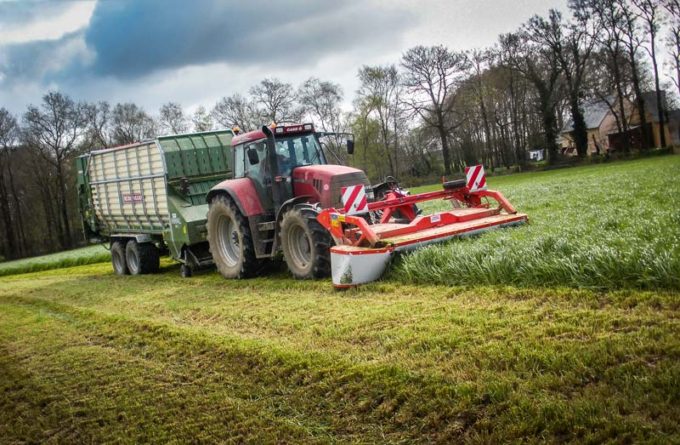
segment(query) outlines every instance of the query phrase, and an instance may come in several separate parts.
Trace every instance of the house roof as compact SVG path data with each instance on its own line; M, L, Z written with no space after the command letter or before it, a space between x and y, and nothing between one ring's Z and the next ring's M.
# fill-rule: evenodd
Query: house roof
M585 121L587 129L594 129L598 128L607 114L610 110L608 104L603 100L599 100L584 104L583 108ZM641 93L645 104L645 110L651 117L652 122L659 122L659 117L655 90ZM562 133L568 133L573 131L573 123L570 117L565 123ZM666 106L666 91L661 91L663 105ZM611 104L615 99L615 97L610 97L607 99ZM672 109L667 112L671 113Z
M587 129L595 129L599 127L609 110L607 103L603 101L593 101L583 106L584 118ZM571 118L566 121L562 132L567 133L573 131L573 122Z

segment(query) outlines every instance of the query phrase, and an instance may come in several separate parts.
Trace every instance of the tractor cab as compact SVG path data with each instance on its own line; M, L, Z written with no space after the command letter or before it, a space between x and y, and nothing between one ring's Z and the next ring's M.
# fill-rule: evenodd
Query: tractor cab
M340 193L339 187L332 187L333 178L338 179L349 174L348 180L368 184L364 172L339 165L329 165L327 158L319 138L331 134L316 132L312 123L264 127L258 130L235 136L232 142L234 149L234 164L235 178L249 178L253 183L265 211L276 213L278 208L290 199L307 197L312 202L320 202L324 208L338 203L336 197L331 197L328 192ZM353 141L347 140L348 152L353 150Z
M266 210L273 210L276 206L276 198L281 203L293 197L292 174L295 168L302 166L325 165L327 161L316 133L312 124L301 124L303 125L276 126L272 132L270 127L236 136L232 142L234 149L234 166L235 178L247 178L251 179Z

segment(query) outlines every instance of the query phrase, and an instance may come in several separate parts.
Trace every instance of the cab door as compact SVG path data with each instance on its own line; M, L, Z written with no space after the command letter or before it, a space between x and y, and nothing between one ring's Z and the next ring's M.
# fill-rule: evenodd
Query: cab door
M251 179L257 191L263 209L268 212L273 209L271 169L268 164L267 157L267 145L265 141L259 141L244 144L241 148L241 150L237 150L235 162L238 163L242 160L244 166L242 171L244 177ZM252 149L257 155L257 162L253 163L251 157L248 153Z

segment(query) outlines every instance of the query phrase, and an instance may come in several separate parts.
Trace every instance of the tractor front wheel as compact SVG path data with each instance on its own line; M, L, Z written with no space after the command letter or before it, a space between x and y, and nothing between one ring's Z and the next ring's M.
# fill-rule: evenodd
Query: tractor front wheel
M251 233L246 220L227 196L217 196L211 201L208 213L207 222L208 239L211 253L217 268L225 278L242 278L254 275L258 271L259 263L255 255Z
M301 279L322 278L330 275L330 247L332 243L330 235L316 219L317 213L311 209L305 208L294 208L285 213L281 222L281 246L285 260L289 270L295 278Z

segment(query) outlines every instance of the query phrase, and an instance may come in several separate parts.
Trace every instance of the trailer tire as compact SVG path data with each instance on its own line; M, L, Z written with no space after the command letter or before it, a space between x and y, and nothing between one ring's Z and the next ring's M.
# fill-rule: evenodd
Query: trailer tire
M111 258L114 271L117 275L127 275L130 273L127 264L126 259L126 255L125 242L121 241L114 241L111 245Z
M317 220L317 212L309 208L293 208L284 214L281 221L281 246L286 263L293 276L298 279L324 278L330 276L330 248L332 244L332 240L328 232Z
M224 195L217 195L210 203L207 219L207 230L210 249L215 264L222 276L229 279L250 277L257 273L260 267L260 263L255 254L251 232L246 220L228 197Z
M132 275L148 274L158 272L160 265L160 257L158 249L152 243L143 243L141 244L131 239L126 246L126 260L129 271Z

